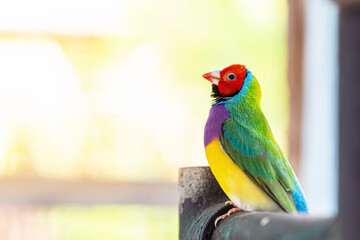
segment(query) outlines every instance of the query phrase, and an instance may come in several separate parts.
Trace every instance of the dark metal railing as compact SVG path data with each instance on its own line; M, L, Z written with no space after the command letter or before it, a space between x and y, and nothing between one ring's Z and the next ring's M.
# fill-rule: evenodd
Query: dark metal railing
M234 239L249 240L295 240L299 239L304 240L311 239L315 240L328 239L338 239L337 237L334 218L324 218L301 215L297 215L282 213L256 212L241 212L235 213L218 223L216 229L214 224L217 217L227 212L232 206L225 206L225 202L229 200L216 181L208 167L180 168L179 179L179 193L180 199L179 203L180 219L180 240Z

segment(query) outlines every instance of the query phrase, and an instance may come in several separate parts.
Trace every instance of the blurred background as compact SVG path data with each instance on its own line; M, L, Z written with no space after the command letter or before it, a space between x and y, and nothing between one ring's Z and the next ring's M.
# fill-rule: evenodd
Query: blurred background
M282 149L293 163L308 197L310 208L315 215L331 215L337 212L336 137L336 45L337 7L328 0L302 1L300 5L286 0L182 1L148 0L111 0L75 1L16 0L0 2L0 239L176 239L178 235L177 194L177 172L179 167L207 165L203 147L203 130L211 103L210 94L211 86L201 75L212 70L223 68L234 63L245 64L260 81L263 93L262 108Z

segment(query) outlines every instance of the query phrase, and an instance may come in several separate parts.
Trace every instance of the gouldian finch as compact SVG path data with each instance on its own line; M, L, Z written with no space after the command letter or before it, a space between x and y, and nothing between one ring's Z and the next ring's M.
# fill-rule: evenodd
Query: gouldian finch
M212 83L212 93L213 103L206 123L204 137L205 152L211 170L222 189L231 200L231 204L236 207L220 218L222 219L236 211L283 211L291 213L307 213L308 209L301 186L288 161L282 152L273 135L269 125L260 107L261 93L260 83L244 65L234 64L223 69L210 72L202 76Z

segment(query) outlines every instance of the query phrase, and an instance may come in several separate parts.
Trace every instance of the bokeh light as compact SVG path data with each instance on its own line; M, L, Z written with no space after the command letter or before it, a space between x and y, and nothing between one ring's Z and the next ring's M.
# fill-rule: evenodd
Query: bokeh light
M283 0L192 1L138 0L73 1L17 0L2 2L0 7L0 176L4 179L55 179L61 181L104 181L109 182L132 181L140 182L155 181L176 182L178 167L185 166L207 165L203 145L203 131L210 105L210 84L200 76L204 73L236 63L245 64L261 82L263 95L262 106L277 139L287 153L288 91L286 76L287 44L287 2ZM169 214L154 210L148 206L139 206L138 210L130 207L126 214L138 214L144 211L149 211L148 219L156 219L158 226L170 220L173 225L168 239L176 239L176 207L166 210ZM45 216L38 221L54 221L61 229L61 220L65 218L80 228L67 230L73 233L83 232L82 237L69 239L88 239L86 224L76 225L78 220L65 214L57 217L63 206L47 209ZM83 220L99 218L110 215L106 207L81 215L84 210L81 206L71 208L72 216L78 211ZM3 207L0 212L14 214L12 231L22 231L17 222L24 221L20 210ZM34 207L29 211L24 210L24 214L43 214L44 208ZM44 236L48 233L52 236L44 239L60 239L57 232L43 230ZM119 239L116 231L109 239ZM130 234L120 239L136 239ZM119 218L122 226L127 218ZM135 224L127 228L137 231ZM158 218L165 213L169 218Z

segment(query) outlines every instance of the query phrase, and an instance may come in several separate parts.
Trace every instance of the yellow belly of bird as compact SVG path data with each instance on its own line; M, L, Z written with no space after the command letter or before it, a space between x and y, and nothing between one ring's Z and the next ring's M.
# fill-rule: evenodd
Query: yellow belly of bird
M268 195L258 188L256 184L244 173L222 149L219 140L214 140L207 145L205 149L207 159L212 172L221 187L227 196L240 208L247 211L252 211L256 210L261 211L280 211L280 208Z

